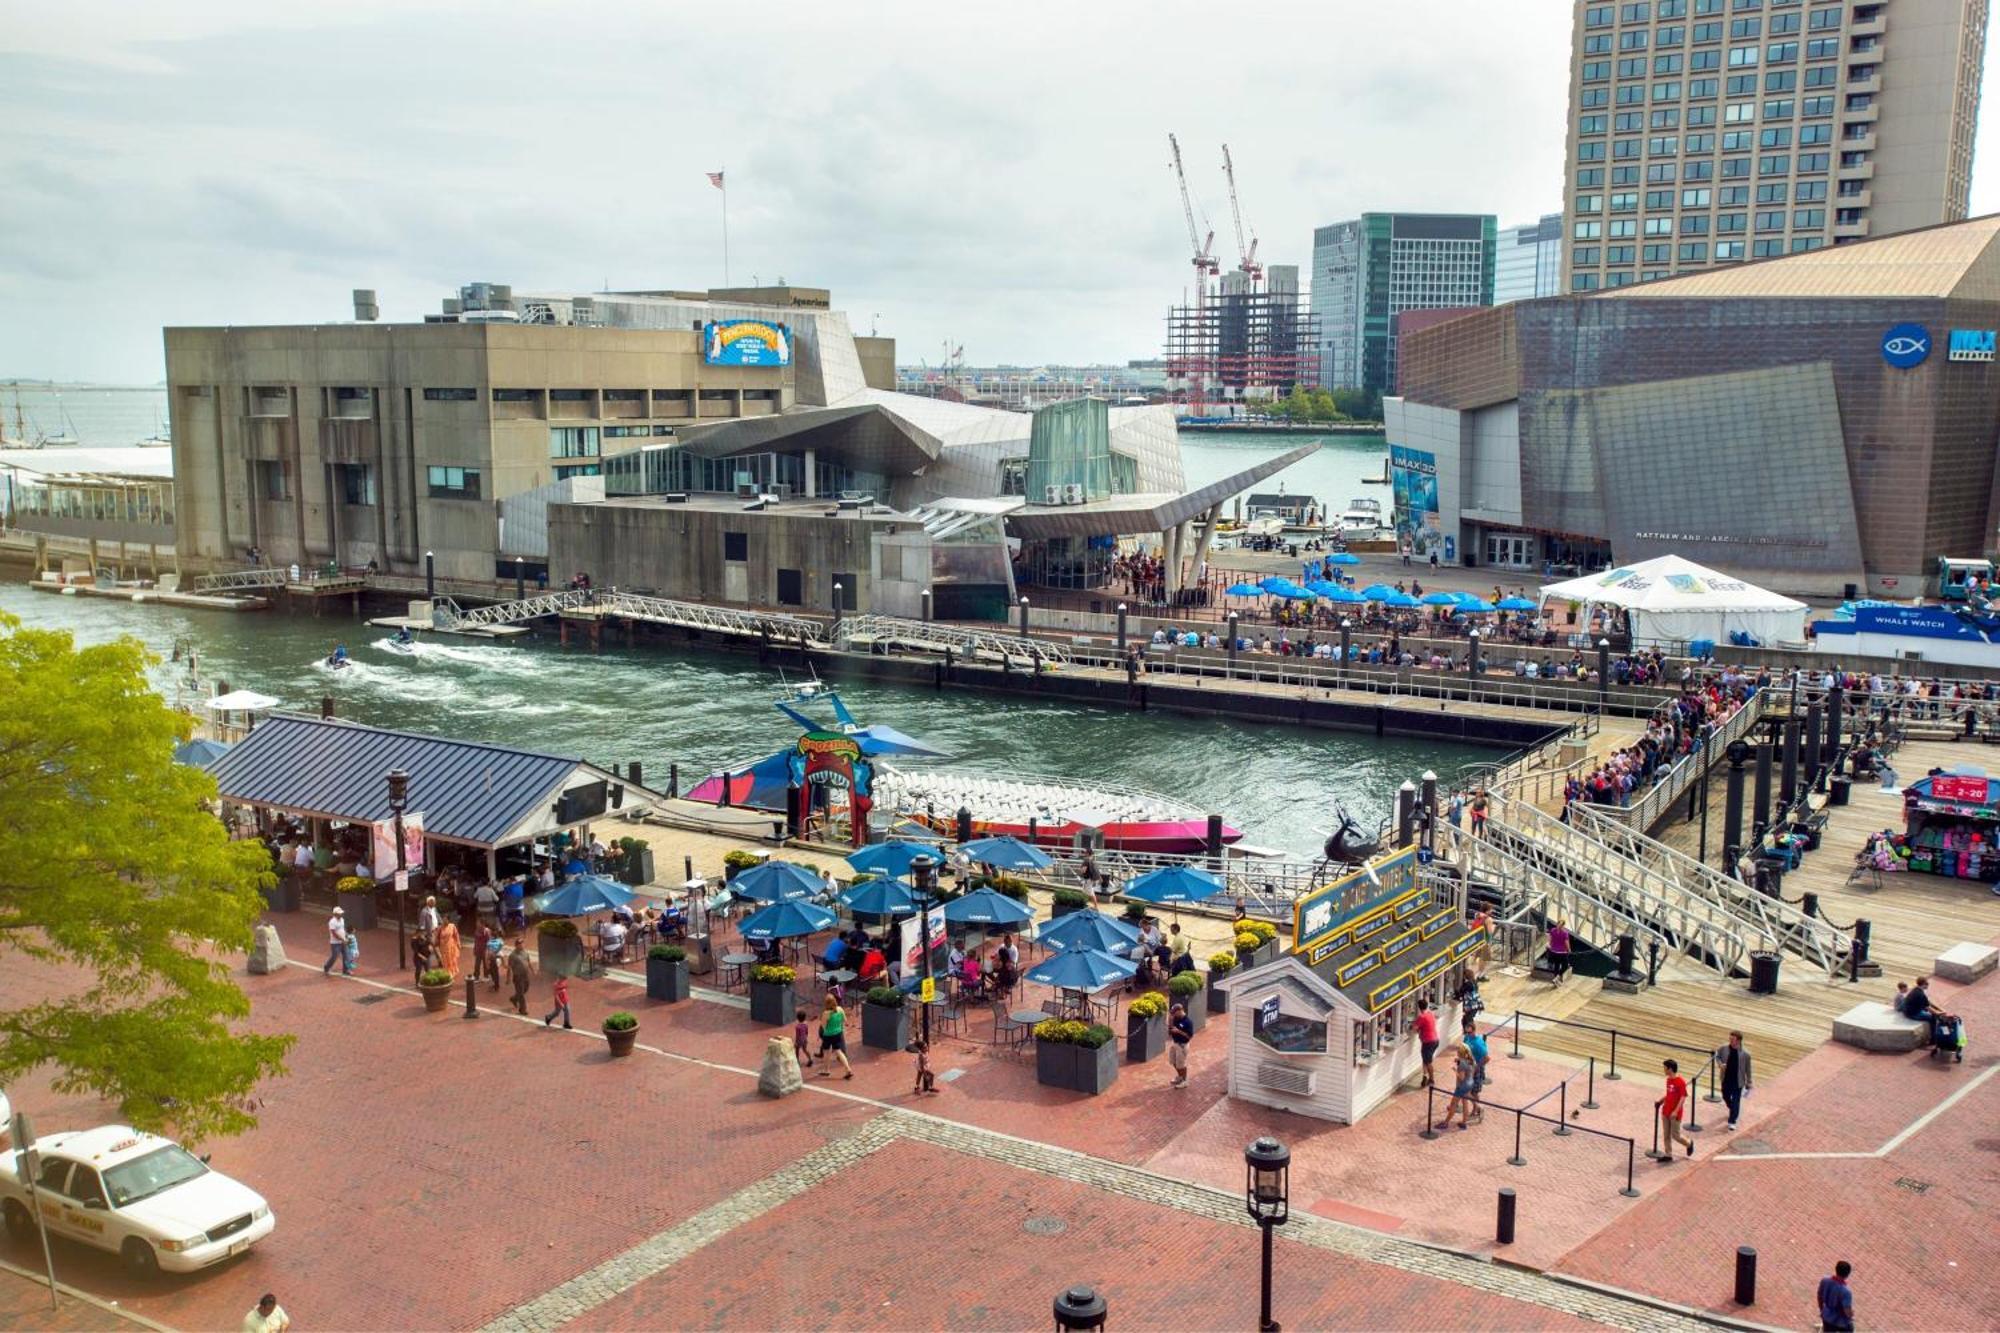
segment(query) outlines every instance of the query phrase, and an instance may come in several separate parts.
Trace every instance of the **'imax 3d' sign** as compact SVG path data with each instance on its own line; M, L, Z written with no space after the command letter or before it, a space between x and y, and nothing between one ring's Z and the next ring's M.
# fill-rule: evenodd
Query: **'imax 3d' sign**
M1948 360L1954 362L1993 362L1996 358L1996 330L1952 329L1949 336Z

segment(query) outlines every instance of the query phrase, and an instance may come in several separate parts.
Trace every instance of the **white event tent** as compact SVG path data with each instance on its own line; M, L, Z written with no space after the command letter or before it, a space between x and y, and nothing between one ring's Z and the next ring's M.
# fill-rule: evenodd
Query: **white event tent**
M1707 640L1726 647L1732 632L1746 632L1759 644L1803 640L1807 605L1671 554L1543 587L1539 595L1544 608L1551 601L1583 604L1586 616L1596 607L1610 607L1626 613L1634 644Z

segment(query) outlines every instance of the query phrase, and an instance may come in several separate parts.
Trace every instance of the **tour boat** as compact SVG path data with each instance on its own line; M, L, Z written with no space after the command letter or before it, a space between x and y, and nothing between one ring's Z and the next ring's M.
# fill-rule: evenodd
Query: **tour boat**
M1357 540L1374 540L1378 538L1383 527L1381 504L1372 498L1363 497L1351 500L1347 509L1339 515L1338 526L1339 535L1344 539Z
M874 770L872 797L874 814L891 822L912 821L954 840L958 835L958 810L970 812L973 837L1006 835L1050 847L1089 847L1161 854L1195 854L1207 849L1208 812L1169 796L1137 788L1080 782L1058 777L895 766L886 757L931 758L942 754L916 738L882 725L859 726L836 694L816 682L779 701L775 707L807 731L837 730L855 739ZM695 802L784 813L787 809L793 750L789 748L759 760L708 775L685 795ZM790 705L821 700L830 702L838 725L830 729ZM1243 835L1225 822L1221 838L1226 845L1236 843Z

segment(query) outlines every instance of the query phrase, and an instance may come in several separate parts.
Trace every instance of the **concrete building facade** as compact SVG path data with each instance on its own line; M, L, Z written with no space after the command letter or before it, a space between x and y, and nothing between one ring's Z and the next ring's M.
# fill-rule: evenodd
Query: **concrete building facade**
M1965 218L1989 0L1576 0L1574 14L1564 196L1564 290L1585 291L1622 286L1728 263L1791 254Z
M1494 215L1369 213L1352 220L1315 229L1311 309L1319 327L1326 387L1388 393L1396 383L1398 316L1406 311L1491 305L1494 298L1497 227Z

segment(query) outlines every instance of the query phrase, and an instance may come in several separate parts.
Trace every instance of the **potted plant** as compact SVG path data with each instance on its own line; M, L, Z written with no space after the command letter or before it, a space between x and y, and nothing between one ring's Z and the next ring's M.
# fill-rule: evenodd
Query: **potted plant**
M349 930L374 928L377 924L374 881L357 876L343 876L335 883L336 902L342 910Z
M1256 963L1274 961L1278 951L1277 929L1271 922L1255 919L1248 919L1238 925L1239 933L1248 933L1256 937L1258 943L1256 951Z
M1052 919L1059 918L1074 912L1086 909L1090 904L1090 897L1082 891L1068 888L1059 888L1053 891Z
M1165 1050L1167 1003L1157 992L1147 992L1134 998L1128 1006L1126 1057L1129 1062L1140 1063L1161 1057Z
M1142 902L1128 900L1125 904L1122 913L1123 920L1135 925L1141 924L1150 913L1151 909L1150 905Z
M1199 972L1182 972L1171 977L1168 982L1168 990L1173 1002L1181 1004L1185 1007L1190 1023L1197 1032L1205 1026L1207 1009L1197 998L1204 986Z
M1209 961L1210 984L1206 988L1206 1008L1208 1013L1219 1014L1227 1012L1229 995L1219 990L1213 985L1213 980L1226 975L1237 967L1238 961L1236 953L1224 951L1210 956Z
M1043 1084L1094 1095L1103 1092L1117 1077L1118 1060L1111 1029L1102 1025L1087 1025L1079 1021L1050 1019L1037 1025L1037 1078Z
M1253 966L1258 962L1257 953L1261 946L1261 940L1257 935L1249 931L1239 929L1234 938L1234 945L1239 965L1246 967Z
M862 1010L862 1028L863 1046L885 1050L902 1050L910 1044L911 1026L905 993L895 987L880 986L870 989L865 995Z
M453 986L453 975L443 968L431 968L423 972L418 979L418 987L427 1012L443 1012L449 1001Z
M755 853L738 849L727 852L723 858L725 875L725 882L733 881L739 873L760 863L760 859Z
M690 992L686 950L677 944L654 944L648 951L646 963L646 992L649 999L677 1002L686 1000Z
M578 928L574 921L566 918L545 918L536 925L538 963L541 974L551 976L556 974L577 975L582 969L583 947Z
M618 846L622 853L617 878L623 883L635 887L651 883L654 872L654 863L649 843L645 840L628 836L618 839Z
M1016 901L1026 901L1028 894L1028 885L1025 880L1013 876L1001 875L993 879L991 886L997 893Z
M795 969L783 964L763 964L752 967L749 985L751 1015L754 1021L767 1026L783 1026L792 1023L796 1004L794 989Z
M638 1028L638 1018L629 1012L619 1011L608 1015L603 1022L602 1029L606 1037L611 1056L617 1058L629 1056L635 1044Z

